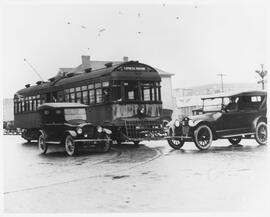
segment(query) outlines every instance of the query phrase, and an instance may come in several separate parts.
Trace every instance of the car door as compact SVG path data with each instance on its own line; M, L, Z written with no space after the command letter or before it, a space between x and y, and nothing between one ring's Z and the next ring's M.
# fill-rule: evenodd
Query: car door
M244 116L238 110L234 111L230 111L226 112L227 111L222 111L220 118L217 119L216 124L216 130L217 134L221 136L225 136L242 133L241 124L242 126L241 120L242 120Z

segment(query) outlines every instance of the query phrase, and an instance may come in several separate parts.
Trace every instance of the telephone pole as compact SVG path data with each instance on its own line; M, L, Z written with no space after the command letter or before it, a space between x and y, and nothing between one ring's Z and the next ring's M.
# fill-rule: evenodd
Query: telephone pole
M41 81L44 81L42 77L41 76L37 71L32 65L33 64L28 63L30 62L26 60L28 59L24 58L24 61L30 66L33 71L37 74Z
M265 86L264 85L266 80L263 78L267 75L267 71L263 69L263 66L265 65L261 64L261 71L257 70L255 70L256 74L257 72L261 78L261 80L260 80L256 83L261 83L262 85L262 90L264 90Z
M221 92L224 92L223 81L223 76L226 76L226 74L220 73L216 75L219 76L220 76L221 80Z

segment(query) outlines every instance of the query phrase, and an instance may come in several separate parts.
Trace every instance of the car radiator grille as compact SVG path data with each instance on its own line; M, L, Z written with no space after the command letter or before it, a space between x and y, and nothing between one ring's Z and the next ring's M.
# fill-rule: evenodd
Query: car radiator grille
M164 131L162 126L162 122L159 120L154 121L150 120L140 120L136 121L125 121L126 133L127 137L128 137L131 139L149 139L153 140L158 139L164 137Z

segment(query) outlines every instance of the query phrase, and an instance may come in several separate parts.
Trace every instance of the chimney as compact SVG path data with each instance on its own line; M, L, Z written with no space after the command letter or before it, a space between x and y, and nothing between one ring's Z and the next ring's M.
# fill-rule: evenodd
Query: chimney
M91 68L90 57L90 56L83 55L81 56L82 62L82 66L83 70L90 68Z
M123 59L124 62L128 62L128 57L126 56L124 56Z

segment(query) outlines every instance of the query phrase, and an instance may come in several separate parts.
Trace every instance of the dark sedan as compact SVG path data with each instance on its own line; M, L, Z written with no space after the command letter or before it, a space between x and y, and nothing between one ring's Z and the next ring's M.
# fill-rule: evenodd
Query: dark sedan
M181 120L175 120L169 123L169 133L168 142L171 147L175 149L179 149L183 146L185 141L194 141L194 142L198 149L205 150L211 146L213 140L224 138L228 139L234 145L239 143L244 138L255 138L259 144L264 145L267 143L267 119L266 115L267 109L267 92L263 91L250 91L248 92L243 92L235 94L204 97L203 100L202 114L185 117Z
M96 126L90 123L87 123L86 110L87 106L82 104L74 103L45 103L38 108L40 115L40 134L38 140L38 145L40 150L44 155L47 151L48 145L57 144L63 144L68 155L72 156L77 153L78 146L92 146L100 149L105 152L109 150L111 141L110 138L111 131L100 126Z

